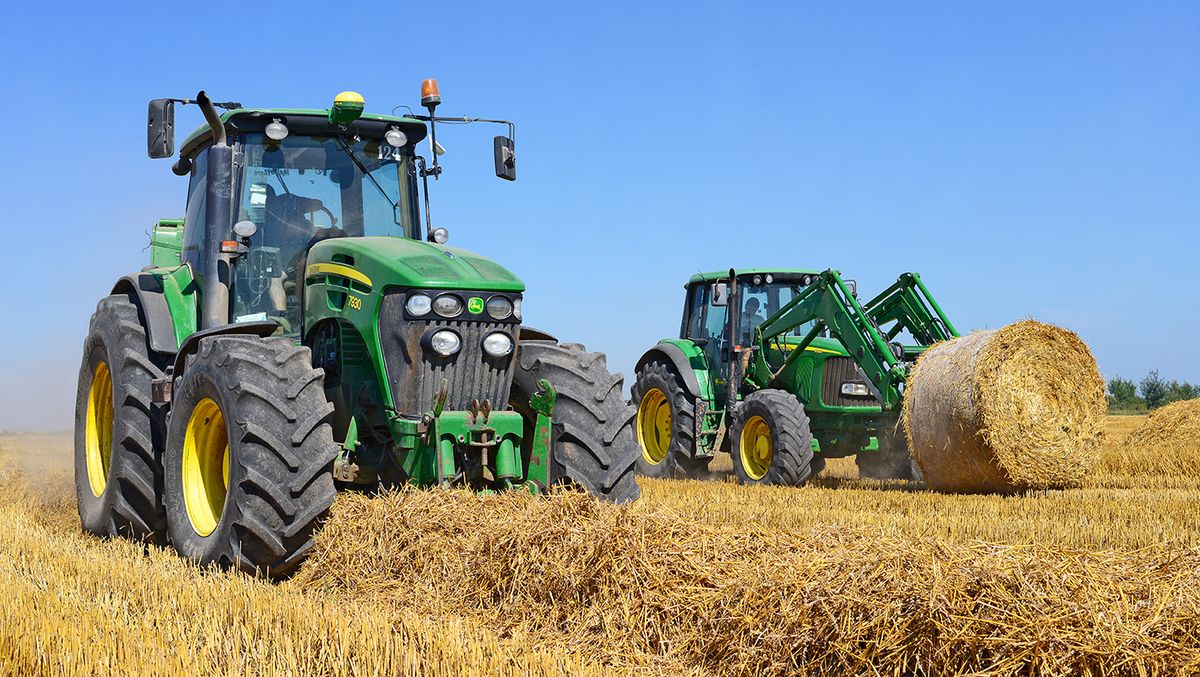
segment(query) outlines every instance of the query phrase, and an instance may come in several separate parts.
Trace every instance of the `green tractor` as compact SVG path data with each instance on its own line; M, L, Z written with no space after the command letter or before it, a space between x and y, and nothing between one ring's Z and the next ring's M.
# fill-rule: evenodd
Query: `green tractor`
M635 429L641 451L638 473L654 477L702 477L718 450L731 453L734 472L740 483L800 485L822 470L828 458L855 455L861 476L882 479L915 479L916 472L898 423L905 379L917 357L931 344L959 336L916 273L907 273L871 301L859 303L855 281L843 279L838 271L778 270L755 269L695 275L686 286L687 293L679 339L662 340L638 361L632 396L637 409Z
M149 105L148 146L152 159L174 156L174 105L198 104L207 123L184 140L173 172L189 178L186 218L160 221L153 229L149 267L118 280L92 316L79 377L75 431L76 484L81 525L89 533L171 544L184 558L280 577L291 573L305 556L338 488L373 489L406 485L541 492L568 483L609 501L626 502L638 497L633 409L622 397L622 378L607 371L605 357L522 324L522 282L504 267L482 256L446 244L448 232L430 225L428 179L439 175L436 122L484 122L508 124L509 134L494 139L496 174L515 180L513 126L506 121L437 117L437 82L426 80L421 93L428 115L366 115L361 95L343 91L329 109L253 109L213 102L201 91L194 100L158 99ZM428 134L432 163L415 151Z

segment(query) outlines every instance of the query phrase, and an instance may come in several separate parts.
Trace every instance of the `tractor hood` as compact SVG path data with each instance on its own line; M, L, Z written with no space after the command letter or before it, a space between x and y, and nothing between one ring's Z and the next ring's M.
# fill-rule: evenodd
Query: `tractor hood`
M323 264L349 267L368 278L367 284L377 291L393 286L420 288L520 292L525 288L522 282L506 268L487 258L463 249L416 240L396 237L346 237L322 240L311 248L307 259L308 267Z
M806 349L807 351L842 356L850 356L844 346L837 339L821 337L816 337ZM779 342L782 348L785 352L790 351L793 347L801 342L803 338L796 336L782 336Z

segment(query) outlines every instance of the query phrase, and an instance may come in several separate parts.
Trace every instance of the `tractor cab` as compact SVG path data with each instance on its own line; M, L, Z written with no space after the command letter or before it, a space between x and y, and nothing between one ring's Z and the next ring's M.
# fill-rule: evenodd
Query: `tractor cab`
M237 109L222 115L232 146L232 217L242 253L230 284L231 321L276 320L293 336L299 331L303 272L307 253L315 243L331 238L381 236L420 239L414 145L425 136L426 125L416 120L365 116L347 124L331 124L325 110L267 110ZM205 126L192 135L183 146L180 164L190 177L181 262L201 271L205 255L205 223L207 206L209 131Z
M816 279L820 272L799 269L777 270L748 269L748 270L704 273L693 276L686 285L687 297L680 337L700 347L704 353L709 370L715 377L715 397L723 401L727 392L726 385L730 362L734 354L753 345L754 331ZM785 351L803 337L817 324L813 321L798 326L776 340L778 350ZM830 343L829 351L837 351L837 342L821 341L822 345ZM730 285L731 279L736 279L736 284Z

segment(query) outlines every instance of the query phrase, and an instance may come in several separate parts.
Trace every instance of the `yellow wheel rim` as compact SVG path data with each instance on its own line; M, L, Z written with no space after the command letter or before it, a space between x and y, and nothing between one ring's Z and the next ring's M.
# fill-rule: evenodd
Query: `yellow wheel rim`
M768 474L773 456L773 446L770 428L765 420L760 416L752 416L745 424L741 432L739 443L739 452L742 467L748 477L756 481L764 478Z
M652 388L645 393L640 401L637 416L638 440L642 450L643 457L648 463L656 465L664 461L670 448L672 433L672 418L670 405L665 395L660 389Z
M102 495L106 487L111 457L113 422L113 395L111 373L106 363L102 362L96 366L89 390L85 436L85 450L87 475L92 493L98 498Z
M207 536L213 532L220 520L227 492L229 475L229 446L225 422L219 406L211 399L205 398L195 406L187 425L183 447L182 470L182 483L186 510L193 528L198 535Z

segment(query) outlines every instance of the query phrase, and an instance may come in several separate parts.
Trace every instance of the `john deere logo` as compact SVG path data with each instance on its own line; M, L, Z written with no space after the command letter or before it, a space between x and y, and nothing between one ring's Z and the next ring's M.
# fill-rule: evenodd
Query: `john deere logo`
M484 308L484 300L479 297L473 297L468 300L468 311L472 314L479 314L483 312Z

